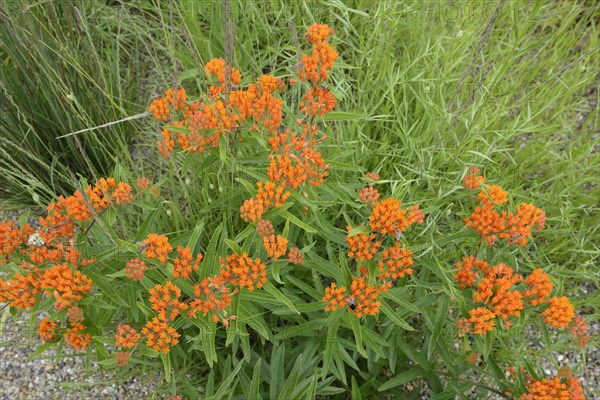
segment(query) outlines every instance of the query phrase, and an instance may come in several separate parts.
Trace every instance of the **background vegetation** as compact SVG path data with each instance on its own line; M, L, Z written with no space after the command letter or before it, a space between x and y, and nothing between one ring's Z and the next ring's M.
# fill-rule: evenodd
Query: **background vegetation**
M479 165L491 181L506 188L520 201L532 202L548 214L547 227L527 250L513 254L526 268L545 267L579 310L584 310L590 321L598 321L597 269L600 153L598 148L599 10L594 1L458 2L449 7L443 2L358 1L294 2L249 1L232 3L230 16L236 26L234 66L242 71L246 83L266 72L288 78L297 58L296 44L312 22L329 23L335 30L333 44L340 55L333 72L332 90L338 100L338 112L327 123L328 142L322 149L334 172L320 191L320 212L335 228L328 233L339 238L345 225L361 223L355 196L364 172L377 171L382 178L379 191L421 205L429 219L412 241L422 246L415 256L451 266L464 252L438 238L450 236L466 215L465 206L455 200L467 165ZM145 175L161 182L168 194L152 221L154 231L180 233L204 223L200 241L207 244L218 225L233 238L245 227L237 212L247 190L232 177L254 178L245 166L266 158L249 145L236 148L235 164L218 164L218 154L168 164L156 151L158 132L146 117L58 140L61 135L145 112L151 98L177 83L196 96L206 88L204 62L224 54L224 16L221 2L181 1L152 2L140 1L125 2L49 1L27 5L16 2L2 3L0 31L0 192L4 207L44 204L56 195L72 193L80 177ZM284 374L297 373L294 362L298 348L282 342L272 348L270 363L286 361ZM448 293L450 289L439 281L439 267L424 268L418 284L429 285L429 293ZM123 235L139 236L138 229L146 215L123 215ZM366 385L370 365L360 365L359 382ZM321 248L318 252L327 259L333 249ZM196 367L198 377L209 371Z

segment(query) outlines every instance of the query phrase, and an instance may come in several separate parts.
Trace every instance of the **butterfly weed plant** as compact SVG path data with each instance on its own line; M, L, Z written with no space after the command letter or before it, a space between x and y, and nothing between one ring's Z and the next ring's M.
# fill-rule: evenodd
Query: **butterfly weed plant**
M583 389L577 377L578 365L564 365L555 376L542 376L535 358L542 352L529 348L528 334L540 331L545 346L571 341L573 347L583 348L589 340L585 323L545 270L522 261L517 250L525 248L546 225L546 213L532 204L521 202L484 177L478 167L470 167L454 200L463 205L463 221L450 236L436 239L435 247L418 233L434 222L409 194L403 199L390 196L385 178L374 172L365 173L361 181L326 185L336 167L323 153L337 101L330 89L330 76L338 54L330 42L334 32L328 25L313 24L304 35L309 50L298 59L289 79L266 74L253 80L219 57L206 62L205 71L212 84L195 99L183 86L166 89L163 97L154 99L148 108L160 133L156 144L166 167L175 172L188 169L196 160L212 156L218 171L240 188L237 194L218 192L192 230L160 231L158 220L178 212L192 219L196 213L179 209L167 194L169 183L124 173L101 179L49 204L38 228L6 222L0 223L0 299L7 311L30 310L43 350L70 347L123 375L140 371L161 371L163 380L153 398L185 399L232 398L262 399L363 398L417 398L424 389L434 398L485 398L491 395L509 399L584 399ZM324 213L321 206L351 195L353 217ZM133 236L120 226L122 212L142 215ZM218 218L219 211L235 207L235 224ZM463 254L460 260L451 260L449 246Z

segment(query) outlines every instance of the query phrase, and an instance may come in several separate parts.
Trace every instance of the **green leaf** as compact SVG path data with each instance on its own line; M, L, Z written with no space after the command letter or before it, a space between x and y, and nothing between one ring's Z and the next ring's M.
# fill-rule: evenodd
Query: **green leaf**
M275 399L279 398L280 391L283 386L284 372L285 365L284 364L284 355L285 347L275 343L272 350L271 357L271 366L270 370L271 374L270 379L270 398Z
M230 239L225 239L225 242L229 247L235 254L240 255L244 253L244 250L236 243Z
M171 366L170 355L168 354L160 354L163 364L165 373L166 381L169 382L171 381Z
M234 381L240 370L245 363L242 359L232 372L228 374L226 379L222 383L217 390L212 399L223 399L225 396L225 394L231 385Z
M293 367L280 392L278 398L285 399L290 399L294 398L293 395L296 389L298 378L302 368L303 364L303 356L301 352L295 362Z
M293 302L286 296L282 293L270 282L266 281L262 288L268 293L274 296L278 300L284 304L293 312L297 314L301 314L296 308Z
M112 285L101 275L93 269L93 266L85 269L85 273L92 281L94 285L98 287L101 292L102 292L106 299L111 299L115 301L120 305L125 307L129 307L129 303L124 300L116 291L116 285Z
M154 222L157 216L160 211L160 201L154 207L147 217L145 217L143 222L134 239L135 242L138 242L146 238L149 232L150 232L150 228Z
M223 223L221 223L214 231L208 246L206 250L204 268L200 269L200 281L208 276L212 275L212 268L218 267L217 260L218 255L217 252L221 232L223 229Z
M390 389L407 383L416 379L421 376L422 372L421 368L417 367L413 367L408 370L396 375L392 378L380 386L377 390L380 392L385 391Z
M362 397L360 388L357 383L354 374L351 379L351 400L362 400Z
M367 118L366 114L357 113L355 112L335 111L327 113L322 117L323 121L358 121L363 120Z
M385 301L381 301L381 305L380 308L386 316L387 316L397 325L401 328L410 331L416 330L409 324L404 320L398 316L398 315Z
M249 400L257 400L262 399L260 392L259 385L261 378L260 373L262 360L263 359L259 358L254 366L252 380L250 385L249 394Z
M352 314L346 314L350 320L350 324L352 329L354 333L356 344L357 350L364 358L368 358L366 351L363 346L363 342L362 331L359 318Z
M326 344L325 350L323 358L323 365L320 378L324 379L330 371L331 362L334 357L334 350L336 353L339 351L337 345L337 331L341 320L340 320L343 310L338 310L333 314L338 314L338 319L334 323L330 323L327 329Z
M281 212L281 216L288 221L289 221L294 224L308 233L318 233L318 231L310 226L303 222L295 216L288 211Z

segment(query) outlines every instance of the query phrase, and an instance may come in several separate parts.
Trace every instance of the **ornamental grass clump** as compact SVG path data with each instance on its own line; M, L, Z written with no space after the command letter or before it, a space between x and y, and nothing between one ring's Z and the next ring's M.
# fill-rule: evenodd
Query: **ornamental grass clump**
M150 103L162 169L178 173L211 159L231 182L231 193L224 192L198 217L191 231L173 228L189 198L175 196L181 188L197 182L131 176L127 179L105 178L49 205L40 229L8 222L0 223L1 258L0 300L13 309L29 309L40 317L38 335L47 347L68 345L123 375L136 373L140 367L161 372L167 383L157 388L159 398L186 399L238 397L259 398L373 397L382 392L401 399L410 390L402 385L413 380L439 398L465 397L472 389L483 396L492 392L504 398L541 399L544 392L557 399L581 399L582 390L569 365L558 377L539 379L536 369L524 355L502 352L508 345L516 346L527 323L541 323L548 341L567 331L581 348L589 341L586 323L559 288L550 268L516 260L511 252L530 244L536 231L545 228L546 213L527 202L512 208L508 192L484 179L479 168L471 167L463 181L466 190L453 194L458 205L471 198L471 214L448 225L448 237L435 237L436 209L418 205L419 190L408 190L402 194L379 175L349 164L329 162L328 138L334 131L328 119L339 101L329 87L338 54L330 42L334 33L329 25L313 24L304 35L311 50L299 56L290 77L269 75L250 78L221 57L208 61L202 71L212 83L198 95L178 84ZM336 182L336 165L361 174L363 182ZM462 260L449 267L445 245ZM127 212L139 218L132 228L123 223ZM502 370L520 370L507 377Z

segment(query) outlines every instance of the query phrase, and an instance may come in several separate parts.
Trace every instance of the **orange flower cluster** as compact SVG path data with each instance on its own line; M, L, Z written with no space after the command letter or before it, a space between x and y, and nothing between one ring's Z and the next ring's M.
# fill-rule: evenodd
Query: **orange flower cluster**
M52 340L56 338L57 334L58 321L52 320L46 317L40 322L38 329L38 335L41 342L47 342Z
M523 301L527 300L533 306L548 305L547 309L541 314L545 319L546 323L552 327L561 329L567 327L575 317L574 308L566 297L549 297L553 287L550 277L540 269L535 270L525 278L520 275L514 273L513 269L502 263L491 266L485 261L472 256L463 258L462 262L455 264L458 270L454 277L462 290L471 287L475 289L472 300L477 303L483 303L490 313L503 319L506 327L510 327L509 316L519 316L524 307ZM481 325L490 331L493 325ZM485 333L488 330L476 329Z
M28 243L29 237L33 234L34 230L28 225L26 225L21 229L14 225L12 221L3 222L0 222L0 262L4 261L7 262L11 260L10 256L20 248L24 246Z
M147 239L142 242L141 247L146 257L150 259L158 259L161 263L165 264L166 263L172 248L166 236L150 233L147 238Z
M579 317L575 317L573 321L570 326L570 333L574 336L575 340L575 344L580 348L584 348L590 340L589 338L587 326L583 318Z
M223 273L221 270L221 274L217 276L205 278L198 284L194 284L194 293L196 298L190 303L188 313L191 318L195 318L197 313L201 313L205 315L210 312L222 311L229 307L232 300L230 291ZM215 314L213 314L213 321L215 316L219 317Z
M345 294L346 292L346 287L344 286L337 288L336 282L333 282L329 287L325 289L325 295L322 300L323 302L328 303L325 307L325 311L334 311L342 308L346 306L347 302Z
M319 85L318 87L310 88L308 92L304 95L300 104L300 110L308 116L322 116L333 110L337 102L335 96L327 89Z
M267 220L260 220L257 225L256 231L259 236L265 238L263 237L268 237L272 235L274 235L274 228L271 222Z
M367 204L371 204L375 202L379 199L380 196L378 191L372 186L368 186L364 188L359 192L359 198L362 202Z
M64 264L56 265L45 271L41 279L41 287L48 296L54 297L56 301L54 307L57 309L62 309L70 307L76 302L81 300L83 297L82 295L91 291L92 287L92 280L78 270L74 271L68 264Z
M141 260L138 258L134 258L127 262L126 267L123 271L126 277L135 281L142 281L144 278L144 274L146 270L146 265L145 261Z
M274 234L269 236L263 237L263 244L266 251L268 257L275 259L284 256L287 250L288 240L280 235L275 236Z
M390 284L389 282L383 285L368 285L365 281L365 277L354 277L351 284L349 298L350 304L354 304L354 308L350 307L352 312L359 318L366 314L371 315L378 314L381 303L377 299L380 293L387 290Z
M76 306L72 306L74 307L70 307L67 311L67 317L70 322L83 322L84 320L84 313L82 309Z
M153 99L148 109L153 112L155 119L166 122L168 121L171 114L171 105L174 109L174 111L179 111L185 109L186 105L186 93L185 88L181 87L176 90L171 88L165 92L165 97Z
M359 262L358 267L359 277L353 277L349 292L346 296L346 287L338 288L335 282L326 291L323 301L328 303L325 310L330 311L349 306L349 311L360 317L364 315L374 315L379 311L380 303L377 298L380 293L388 290L392 285L392 281L413 274L412 266L414 262L412 251L403 247L398 234L405 230L413 223L423 223L422 213L417 205L410 210L400 210L400 201L394 198L375 202L370 218L371 228L371 233L360 232L351 236L352 226L346 226L347 232L346 241L350 249L347 255ZM379 273L375 276L377 283L372 285L367 284L365 279L369 279L369 269L361 262L372 263L376 261ZM388 247L382 245L386 237L386 233L391 233L394 240L392 245Z
M116 183L115 179L111 177L107 178L100 178L98 182L93 186L89 186L85 191L89 199L89 202L97 212L103 211L113 204L120 205L129 203L133 200L132 187L128 184L124 182ZM83 208L83 204L79 203L78 206Z
M83 294L91 292L92 284L90 279L79 271L73 271L69 265L67 263L56 265L42 272L36 268L31 272L26 275L16 272L12 280L6 281L0 278L0 302L7 302L12 306L17 308L26 309L33 307L38 301L37 296L42 292L55 299L54 307L59 310L70 307L76 302L82 300Z
M400 243L397 241L393 247L384 249L382 252L382 260L378 262L378 267L380 274L377 279L382 281L388 278L393 279L403 278L406 275L411 275L414 271L409 267L415 263L411 255L413 254L411 250L402 248Z
M378 251L382 241L374 241L377 236L373 233L368 235L364 233L360 233L353 236L349 234L352 227L348 225L347 228L348 234L346 237L346 241L351 250L347 253L349 257L354 258L358 261L363 261L372 260Z
M495 320L496 315L488 309L483 307L478 308L474 309L469 312L469 318L467 321L472 328L473 333L478 334L484 334L489 331L491 331L495 325Z
M329 173L330 165L326 164L321 153L316 150L317 146L317 140L304 133L299 136L295 133L287 129L282 132L274 133L269 142L271 146L271 153L269 156L270 163L268 169L268 175L270 180L274 182L284 183L292 189L295 189L307 181L312 186L318 186L322 184Z
M534 226L539 230L544 228L546 217L545 213L540 209L528 203L521 203L517 208L515 213L508 211L503 211L499 213L496 208L507 202L507 194L501 187L494 185L482 187L477 197L478 203L473 213L464 221L466 226L477 231L487 243L490 247L499 239L505 239L508 243L525 246L529 237L531 236L531 230ZM475 188L474 184L470 184L470 186L465 183L470 188ZM477 182L484 182L482 178Z
M549 326L560 329L566 328L575 317L574 308L567 297L563 296L564 297L552 297L547 301L548 307L541 315L544 317L545 321Z
M125 324L117 326L117 332L115 335L115 346L129 349L135 347L141 339L141 335L134 329L130 325Z
M233 285L241 287L247 287L251 292L256 288L261 288L266 281L266 266L257 258L253 261L246 253L242 253L242 255L232 254L225 259L221 259L220 261L223 271L223 277L226 277Z
M339 54L328 44L329 36L334 33L332 28L324 24L313 24L308 30L306 37L308 41L312 44L312 53L309 55L303 55L302 59L297 71L299 79L305 81L310 81L315 84L328 78L328 71L331 70L336 59Z
M180 256L174 259L174 263L173 278L183 277L185 279L189 279L194 271L198 271L203 256L200 252L194 260L191 251L189 247L178 246L177 251Z
M124 366L129 363L131 355L129 352L125 351L121 351L116 353L116 361L118 366Z
M585 399L583 389L578 381L569 371L568 376L557 376L551 379L544 378L541 380L530 379L526 384L526 392L519 397L519 400L581 400Z
M476 166L471 166L467 175L463 180L463 185L469 189L475 189L479 188L481 184L485 181L484 177L480 175L480 169Z
M78 322L76 323L72 323L70 328L68 328L64 334L65 342L69 344L74 348L78 350L85 350L92 342L92 337L86 333L81 333L85 331L85 327L82 323Z
M397 231L401 232L405 232L409 226L415 223L423 223L423 217L417 205L411 208L411 213L405 209L401 209L401 201L394 198L390 198L375 202L370 218L371 230L383 234L396 235Z
M535 306L544 303L546 299L550 294L553 288L553 285L548 274L547 274L540 268L533 270L525 279L528 289L522 293L524 297L533 297L529 301L530 304Z
M303 264L304 260L304 256L298 248L291 248L288 253L288 258L290 263L295 264Z
M180 335L175 329L169 326L166 321L154 316L152 320L147 322L144 328L142 328L142 332L146 337L146 345L164 354L168 353L172 347L178 344Z
M164 285L157 284L154 288L149 289L150 296L149 300L152 305L152 309L158 314L159 319L166 321L172 321L178 316L181 311L187 309L187 304L180 302L179 298L181 295L181 290L175 285L171 281L167 281Z
M279 207L285 203L290 195L290 193L285 191L285 186L283 185L276 186L275 182L267 181L264 185L261 181L257 183L258 189L256 196L253 198L246 200L240 208L241 216L246 222L252 221L252 222L256 223L261 220L262 215L271 208L275 208Z

